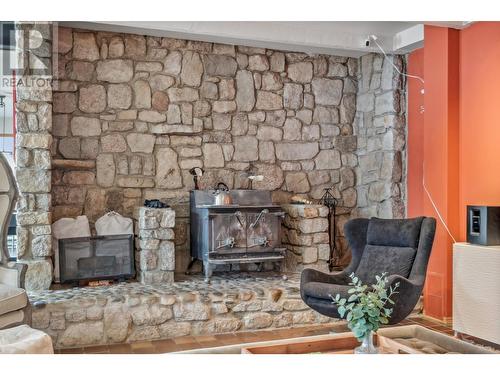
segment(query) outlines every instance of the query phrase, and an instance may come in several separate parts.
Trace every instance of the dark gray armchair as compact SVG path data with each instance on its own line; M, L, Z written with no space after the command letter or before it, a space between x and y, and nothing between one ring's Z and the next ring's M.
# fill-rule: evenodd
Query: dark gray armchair
M311 269L303 270L301 277L301 296L304 302L313 309L322 314L330 317L339 318L336 306L332 302L330 295L334 296L338 294L347 299L350 279L349 275L354 272L364 284L370 285L375 283L375 276L387 271L390 286L400 282L399 292L393 299L395 303L393 312L388 324L396 324L408 316L416 306L423 289L427 266L431 251L435 232L436 222L434 218L420 217L411 219L353 219L346 223L344 231L352 252L352 260L347 268L338 273L328 274Z

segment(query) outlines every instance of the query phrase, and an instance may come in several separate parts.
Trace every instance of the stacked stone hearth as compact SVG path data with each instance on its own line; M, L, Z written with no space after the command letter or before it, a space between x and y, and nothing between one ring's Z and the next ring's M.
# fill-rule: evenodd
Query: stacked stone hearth
M259 277L250 277L244 274L237 276L232 274L221 277L214 276L210 285L206 284L201 278L191 277L189 281L183 281L170 285L143 285L138 283L122 284L106 287L73 289L67 290L31 292L30 298L35 307L33 313L33 327L47 332L52 338L56 348L63 348L162 339L190 335L202 335L264 329L273 329L322 323L326 323L334 320L310 310L299 297L299 275L291 275L287 281L280 276L266 275Z
M147 284L157 284L164 283L169 284L174 282L175 260L174 230L175 224L175 211L170 208L154 208L140 207L136 209L135 216L136 221L135 230L137 234L136 248L137 260L137 279L141 282Z
M286 214L283 224L282 234L282 241L288 251L286 258L285 269L292 272L297 271L301 271L305 268L314 268L328 273L328 262L330 254L330 238L328 232L328 208L322 205L286 204L282 206ZM342 259L346 265L349 259ZM342 258L343 253L337 254ZM340 220L341 215L336 218ZM341 238L337 244L340 244Z

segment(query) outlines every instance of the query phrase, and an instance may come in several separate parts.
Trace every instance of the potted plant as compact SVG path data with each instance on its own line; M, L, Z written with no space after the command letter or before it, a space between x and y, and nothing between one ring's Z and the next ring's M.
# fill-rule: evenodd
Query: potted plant
M370 286L363 285L361 280L352 273L349 277L353 280L348 284L353 287L348 290L349 298L341 298L339 294L334 297L330 295L333 301L338 307L338 312L341 318L345 318L348 323L348 327L357 339L362 344L353 351L358 354L374 354L378 353L378 349L373 345L373 333L377 331L382 324L387 324L393 310L389 305L394 305L394 301L390 299L396 292L399 286L399 282L388 288L386 286L388 280L385 273L376 276L376 283Z

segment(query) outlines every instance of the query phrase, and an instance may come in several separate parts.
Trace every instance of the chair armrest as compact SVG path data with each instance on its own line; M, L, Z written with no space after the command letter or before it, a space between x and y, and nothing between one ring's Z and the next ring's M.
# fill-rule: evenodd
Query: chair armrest
M22 263L15 263L11 262L13 263L0 264L0 283L19 288L24 288L25 276L27 269L27 265Z
M399 282L399 289L400 291L414 289L414 288L419 289L423 286L423 283L420 283L418 279L407 279L407 278L400 275L389 275L391 276L387 276L387 285L389 286L393 286L397 283Z
M415 288L419 288L421 285L413 280L411 280L399 275L391 275L387 277L388 280L387 285L388 287L392 286L394 288L395 284L399 282L399 290L407 290Z
M301 278L301 284L309 282L317 282L329 284L346 285L350 282L349 276L343 271L337 272L332 274L328 274L318 271L314 269L306 269L302 271Z
M395 303L393 307L393 314L389 320L389 324L397 324L411 314L419 299L423 288L423 283L419 283L418 280L408 279L399 275L388 276L388 287L394 287L396 283L400 283L396 294L391 297L391 298Z

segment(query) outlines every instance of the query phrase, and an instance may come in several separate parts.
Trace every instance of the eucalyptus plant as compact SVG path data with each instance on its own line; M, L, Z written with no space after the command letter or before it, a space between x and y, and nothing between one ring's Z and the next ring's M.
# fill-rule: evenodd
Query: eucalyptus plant
M353 273L349 276L352 281L348 284L352 286L347 292L351 295L347 298L341 298L339 294L334 297L330 295L333 301L332 303L338 305L338 312L341 318L345 318L348 322L348 327L353 333L357 340L361 342L370 332L376 332L379 328L381 324L387 324L393 311L389 306L395 303L391 298L396 293L399 286L399 281L394 286L386 287L388 280L385 273L375 276L377 282L371 286L363 285L361 280Z

